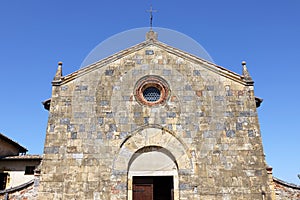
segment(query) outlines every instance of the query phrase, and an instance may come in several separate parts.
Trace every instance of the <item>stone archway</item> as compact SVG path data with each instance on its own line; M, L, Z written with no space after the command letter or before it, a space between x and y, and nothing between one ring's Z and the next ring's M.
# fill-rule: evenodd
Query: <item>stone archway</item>
M172 176L174 184L174 200L179 200L179 178L178 178L180 171L193 173L194 169L194 163L189 149L173 132L166 130L161 127L144 127L141 129L136 131L126 138L121 145L118 153L114 161L113 168L113 174L120 176L120 179L124 180L126 175L127 183L127 199L132 200L132 177L137 176ZM151 159L163 161L159 164L148 163L147 165L142 165L141 163Z
M130 160L128 168L128 200L141 199L136 196L140 196L144 198L144 196L150 196L147 194L143 194L145 187L150 188L151 191L147 190L154 199L159 199L156 197L163 195L166 197L162 199L176 200L179 199L179 191L178 184L179 186L178 175L178 169L176 161L172 153L164 148L156 146L146 146L135 153ZM169 178L170 182L161 189L162 185L159 184L160 181L169 180L165 178ZM160 193L156 191L164 191L164 195ZM139 185L138 192L136 186ZM138 178L139 182L134 181Z

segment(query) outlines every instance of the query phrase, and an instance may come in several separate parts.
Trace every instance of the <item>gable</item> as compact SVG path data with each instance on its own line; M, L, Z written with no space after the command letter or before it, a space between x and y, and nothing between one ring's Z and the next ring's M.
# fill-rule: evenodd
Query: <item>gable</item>
M0 133L0 157L10 156L19 155L19 153L26 153L27 151L28 150L24 147L20 145L16 142L12 140L4 135Z
M159 42L146 42L137 45L71 74L61 78L59 84L59 100L66 106L60 109L67 110L72 110L70 114L73 119L73 123L78 123L89 124L91 117L97 124L109 124L103 129L111 133L105 137L122 137L114 135L117 129L125 133L130 133L136 129L127 125L134 124L141 127L145 124L163 124L171 130L177 130L176 125L170 125L189 118L192 122L205 114L211 117L231 115L244 115L236 112L240 105L252 107L245 115L254 115L256 114L255 105L255 99L253 89L243 77L230 71L189 54L168 46ZM164 100L157 101L158 105L145 100L144 92L144 88L150 88L150 86L154 86L162 93L157 95ZM189 125L181 125L180 130L189 130L188 133L181 133L191 135L196 134L200 127L197 125L193 126ZM169 122L165 120L169 117ZM204 125L209 122L203 122Z
M178 49L172 47L158 41L146 41L132 47L119 52L106 58L79 70L66 76L62 77L58 81L54 81L54 85L58 82L63 84L78 78L96 70L101 71L105 73L112 73L111 67L117 65L119 68L123 66L132 66L145 65L149 64L156 65L160 67L173 67L176 65L185 65L183 64L193 65L194 70L200 70L210 72L219 76L225 77L241 84L245 85L249 84L242 76L215 64L200 58ZM102 68L109 68L108 71Z

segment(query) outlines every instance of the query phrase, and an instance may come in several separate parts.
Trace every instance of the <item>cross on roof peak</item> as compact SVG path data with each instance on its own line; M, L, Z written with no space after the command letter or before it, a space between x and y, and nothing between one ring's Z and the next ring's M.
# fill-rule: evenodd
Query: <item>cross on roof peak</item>
M157 10L153 10L152 3L150 6L150 10L148 10L146 11L150 13L150 29L152 29L153 21L153 12L157 12Z

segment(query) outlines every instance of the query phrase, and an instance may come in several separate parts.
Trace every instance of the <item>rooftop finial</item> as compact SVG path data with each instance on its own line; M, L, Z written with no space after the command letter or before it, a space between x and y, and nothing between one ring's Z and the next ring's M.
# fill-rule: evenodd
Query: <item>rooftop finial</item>
M150 28L152 31L153 23L153 12L157 12L157 10L153 10L152 5L151 3L150 8L151 9L146 11L150 13Z
M52 82L54 84L59 83L61 81L62 73L62 62L58 62L58 67L56 73Z
M242 73L245 80L249 82L253 82L253 81L250 75L246 66L246 62L244 61L242 61L243 73Z
M151 29L151 30L146 33L146 40L152 42L157 41L158 38L158 34Z

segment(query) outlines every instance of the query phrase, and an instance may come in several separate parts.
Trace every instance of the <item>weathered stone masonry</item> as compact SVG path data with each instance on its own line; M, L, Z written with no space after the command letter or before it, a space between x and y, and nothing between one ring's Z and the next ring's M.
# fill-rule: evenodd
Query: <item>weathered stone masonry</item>
M211 63L160 42L149 36L146 41L66 76L62 76L62 67L60 63L54 79L41 174L39 193L39 199L132 199L132 176L146 166L139 166L138 159L151 152L169 164L162 170L146 168L153 174L160 175L164 173L174 177L174 199L271 199L261 138L254 93L253 82L247 71L245 63L243 63L244 72L242 76ZM166 83L168 95L165 100L155 105L147 105L138 99L137 82L148 77L158 77Z

